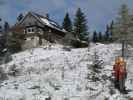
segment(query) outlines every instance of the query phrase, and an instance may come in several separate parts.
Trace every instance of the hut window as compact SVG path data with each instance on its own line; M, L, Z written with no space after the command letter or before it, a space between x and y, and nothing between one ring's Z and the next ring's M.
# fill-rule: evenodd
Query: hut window
M31 31L31 29L30 28L27 29L28 31L29 34Z
M34 28L27 28L27 32L30 33L34 33L35 29L34 31Z
M34 32L34 30L35 29L31 28L31 32Z

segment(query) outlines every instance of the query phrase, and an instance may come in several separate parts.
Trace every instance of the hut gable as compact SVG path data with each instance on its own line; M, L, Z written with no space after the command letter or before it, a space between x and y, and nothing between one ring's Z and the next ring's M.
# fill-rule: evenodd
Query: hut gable
M30 12L19 22L17 22L16 26L26 26L24 27L36 25L41 26L43 26L43 24L39 21L37 17L33 16L34 15Z

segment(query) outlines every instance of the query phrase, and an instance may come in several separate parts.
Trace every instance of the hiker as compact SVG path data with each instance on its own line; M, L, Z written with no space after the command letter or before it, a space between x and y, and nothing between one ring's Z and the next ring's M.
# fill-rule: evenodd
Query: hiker
M121 92L124 92L125 90L125 81L127 76L126 65L126 61L125 63L124 59L120 59L119 72L119 87Z
M115 64L113 66L113 72L114 80L115 88L119 88L119 77L118 72L119 74L118 70L119 72L119 58L116 58L115 60Z
M115 83L115 87L117 88L122 92L126 91L125 90L125 80L127 75L126 68L126 63L122 57L118 57L117 59L116 57L115 63L113 67L113 73L115 78L115 82L113 83Z

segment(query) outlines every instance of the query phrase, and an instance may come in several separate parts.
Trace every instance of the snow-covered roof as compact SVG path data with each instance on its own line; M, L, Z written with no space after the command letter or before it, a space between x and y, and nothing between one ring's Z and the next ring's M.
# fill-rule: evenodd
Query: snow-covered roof
M43 16L34 12L28 12L24 14L26 16L24 17L23 17L21 21L18 22L14 25L16 26L21 23L22 23L25 18L28 14L31 14L33 16L43 24L47 26L62 32L66 33L67 31L63 28L56 22L50 19L45 16Z
M46 25L59 31L66 32L66 30L61 27L58 23L48 18L41 15L37 14L33 12L31 12L31 14L38 18L42 23Z

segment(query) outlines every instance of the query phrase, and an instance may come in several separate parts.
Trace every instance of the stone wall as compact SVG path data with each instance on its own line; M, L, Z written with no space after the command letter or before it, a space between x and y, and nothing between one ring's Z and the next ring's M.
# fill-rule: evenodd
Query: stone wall
M39 46L39 37L35 36L34 37L30 37L26 38L26 39L23 45L22 44L22 48L23 50L33 48Z

